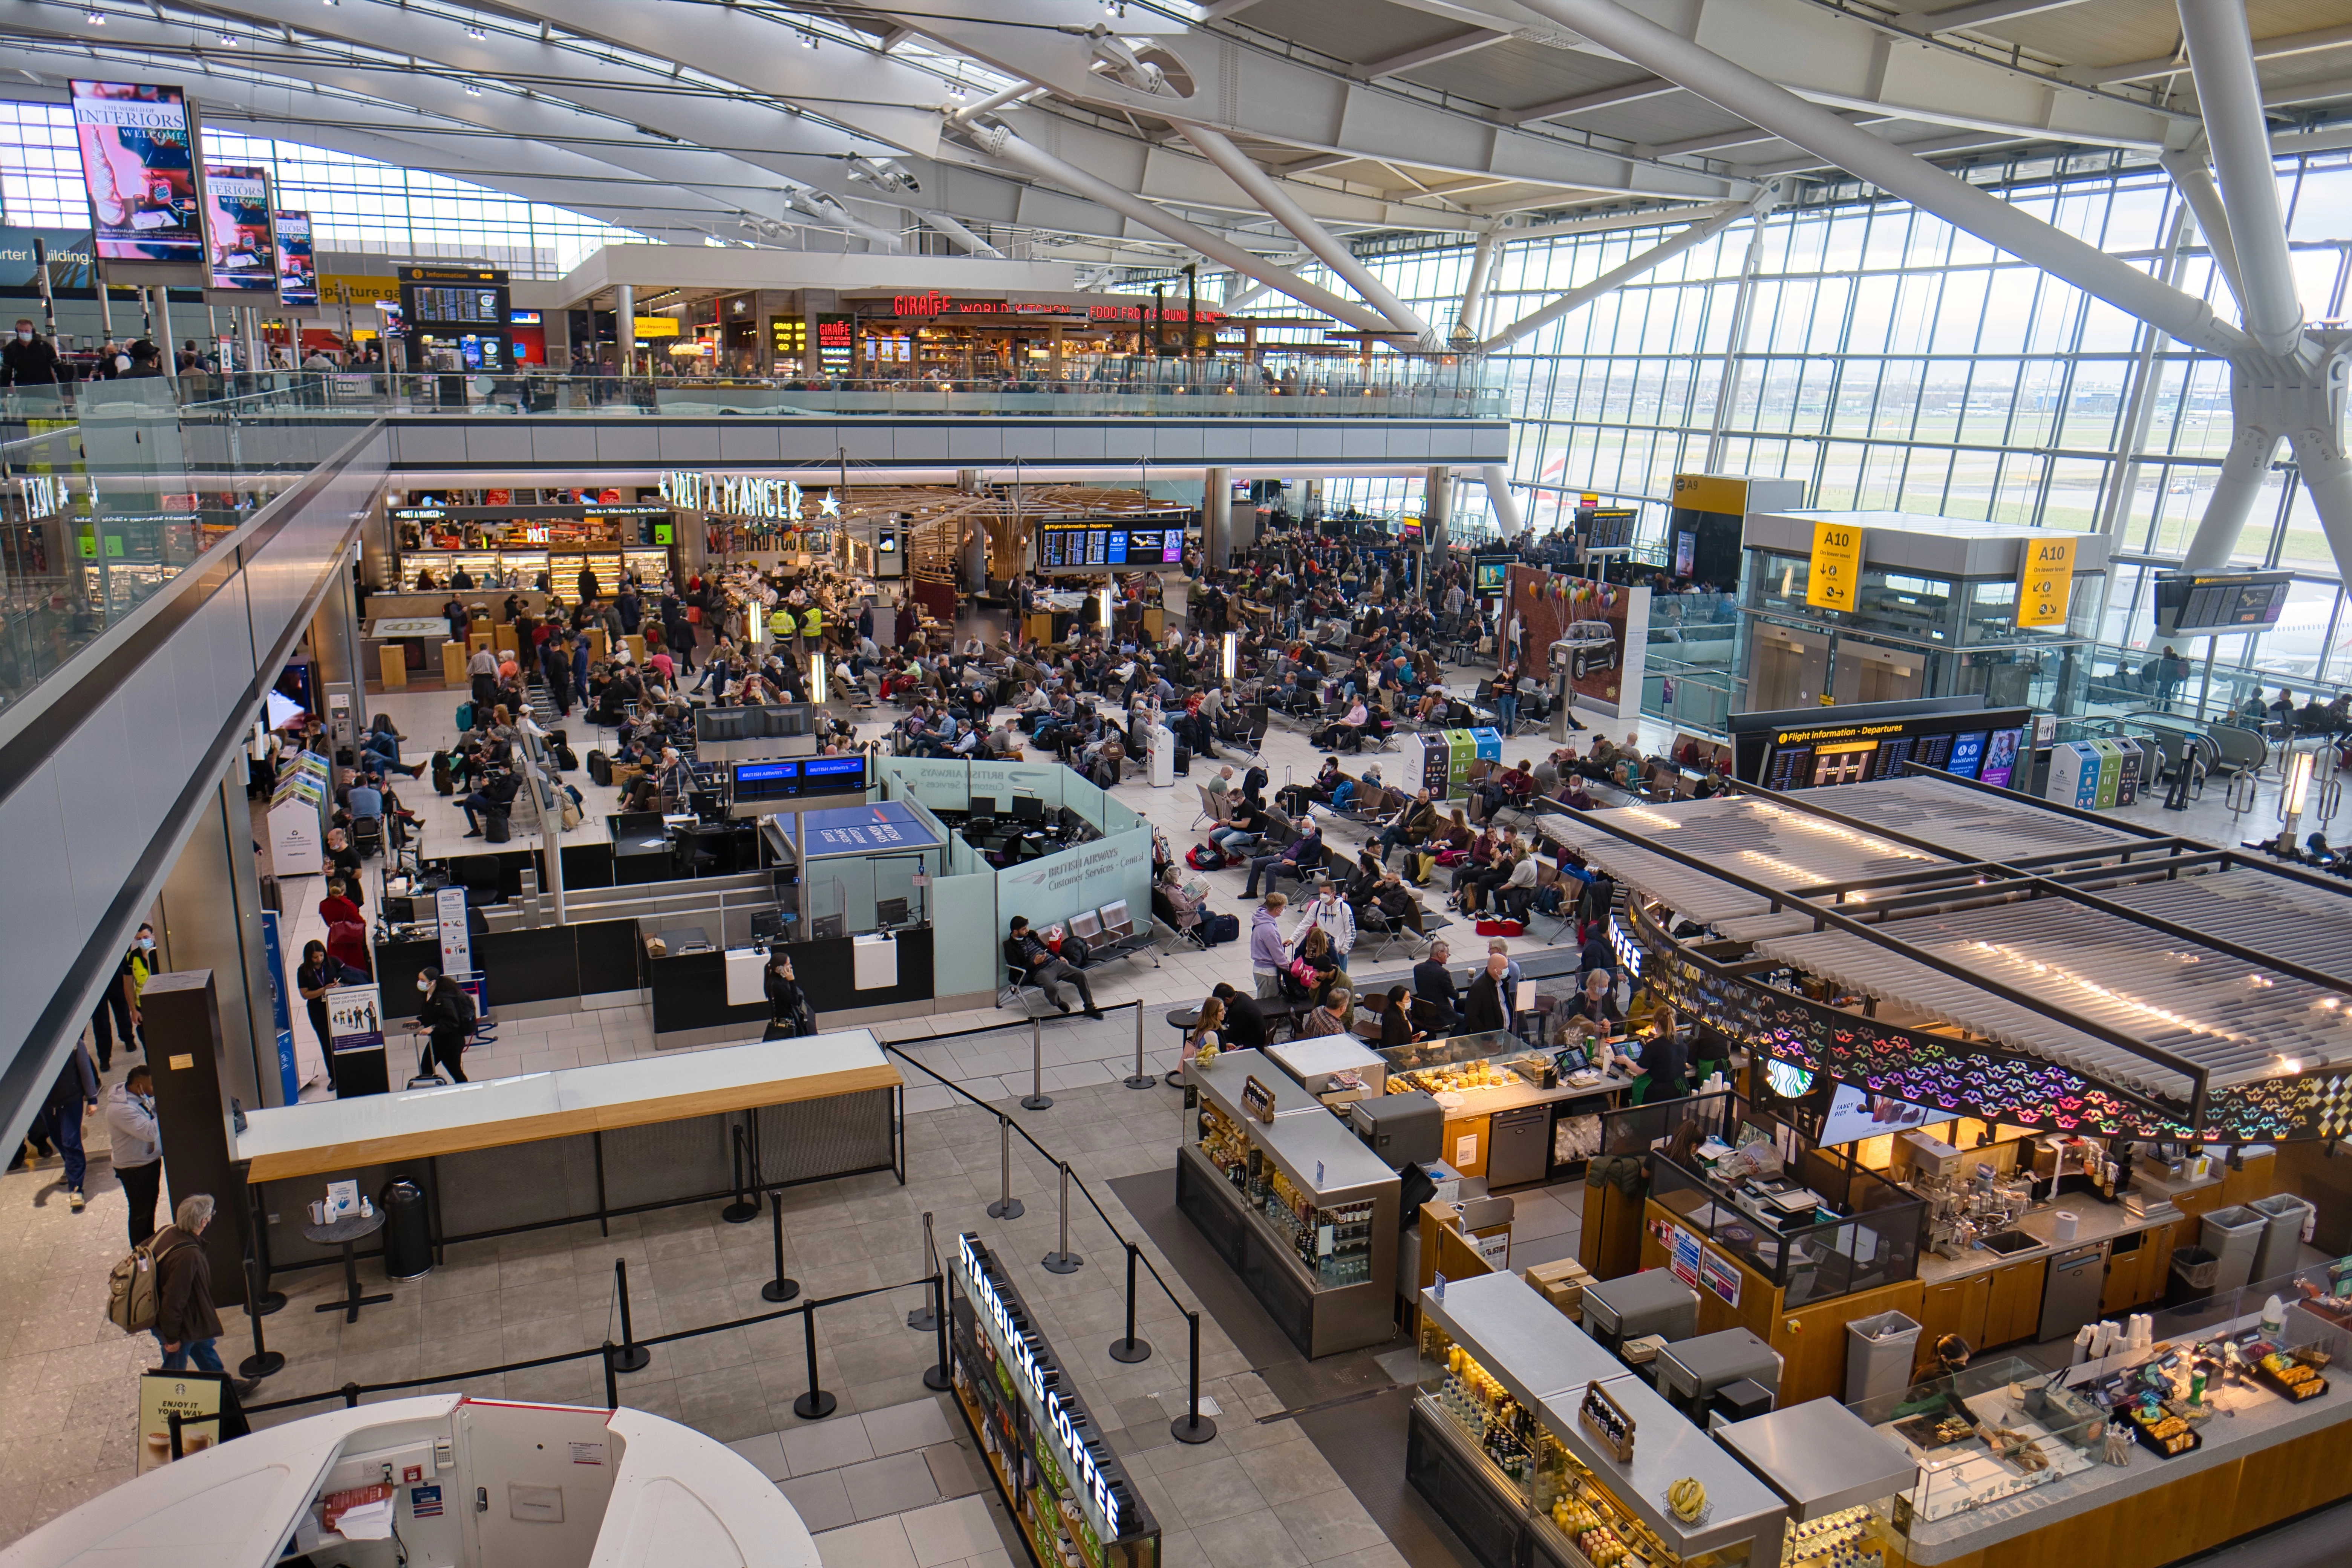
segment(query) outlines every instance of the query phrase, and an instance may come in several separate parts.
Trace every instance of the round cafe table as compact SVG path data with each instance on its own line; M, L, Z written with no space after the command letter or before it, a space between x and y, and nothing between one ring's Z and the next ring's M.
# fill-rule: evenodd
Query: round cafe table
M383 1229L386 1216L380 1208L372 1213L349 1215L324 1225L304 1224L301 1234L314 1244L341 1247L348 1294L343 1300L319 1304L314 1310L320 1312L345 1310L347 1323L356 1323L362 1306L389 1302L394 1299L391 1293L362 1297L356 1272L355 1243Z
M1199 1010L1196 1006L1177 1009L1166 1015L1164 1022L1179 1033L1180 1061L1181 1046L1199 1023ZM1165 1073L1163 1082L1170 1086L1181 1086L1183 1080L1181 1067Z

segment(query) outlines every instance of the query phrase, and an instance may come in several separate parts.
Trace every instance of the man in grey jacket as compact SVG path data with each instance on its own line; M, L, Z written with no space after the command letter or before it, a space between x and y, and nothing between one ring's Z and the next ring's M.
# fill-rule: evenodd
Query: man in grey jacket
M156 1234L155 1214L163 1169L152 1072L144 1063L132 1067L122 1082L110 1089L103 1099L104 1121L110 1139L112 1169L124 1188L129 1213L128 1226L131 1247L137 1247Z

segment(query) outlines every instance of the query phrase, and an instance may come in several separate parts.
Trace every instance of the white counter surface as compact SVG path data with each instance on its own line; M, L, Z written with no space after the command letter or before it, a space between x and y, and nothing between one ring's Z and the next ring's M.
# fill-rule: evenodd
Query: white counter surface
M235 1139L235 1157L253 1162L252 1180L266 1181L342 1170L391 1159L485 1148L897 1086L904 1081L869 1030L854 1029L789 1040L759 1042L422 1089L248 1111L247 1130Z

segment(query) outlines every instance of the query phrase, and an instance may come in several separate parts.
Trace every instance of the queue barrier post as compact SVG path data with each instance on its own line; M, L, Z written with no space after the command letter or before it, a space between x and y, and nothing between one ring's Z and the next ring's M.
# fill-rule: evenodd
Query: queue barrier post
M1112 1342L1108 1349L1110 1358L1122 1363L1132 1364L1149 1359L1152 1352L1152 1347L1137 1336L1137 1273L1139 1248L1133 1241L1126 1242L1126 1332L1124 1338Z
M615 1369L623 1373L642 1371L650 1362L651 1349L635 1342L625 1258L615 1258L616 1287L623 1338L614 1361Z
M620 1405L617 1387L616 1346L608 1339L602 1342L602 1358L607 1408L617 1409Z
M1142 1002L1135 1003L1135 1046L1133 1072L1123 1080L1129 1089L1148 1089L1158 1086L1158 1079L1147 1069L1145 1063L1145 1011Z
M1194 1310L1187 1313L1190 1341L1190 1359L1187 1414L1171 1422L1171 1435L1177 1441L1190 1445L1204 1444L1217 1436L1215 1422L1200 1413L1200 1345L1201 1314Z
M929 1334L937 1325L937 1302L927 1296L925 1305L908 1312L906 1319L907 1326L914 1331ZM940 1263L935 1245L934 1218L932 1211L924 1211L923 1217L926 1258L934 1276L940 1273Z
M771 1191L768 1194L768 1205L772 1217L774 1268L773 1277L761 1287L761 1297L768 1302L779 1304L792 1300L799 1295L801 1288L798 1282L787 1277L785 1272L782 1211L777 1193Z
M1058 1242L1056 1250L1046 1255L1041 1261L1042 1267L1050 1272L1059 1275L1073 1273L1083 1265L1083 1258L1069 1249L1069 1189L1072 1170L1066 1160L1059 1166L1058 1205Z
M343 1400L346 1408L356 1408L360 1402L362 1391L360 1385L355 1382L346 1382L339 1391Z
M937 1338L937 1352L935 1363L924 1372L923 1380L925 1386L934 1392L946 1392L952 1384L949 1358L944 1270L934 1272L930 1284L934 1329Z
M814 1320L816 1304L813 1300L803 1308L808 1390L794 1400L792 1409L797 1417L806 1420L824 1419L837 1409L837 1398L820 1387Z
M257 1262L249 1248L245 1257L247 1287L246 1306L253 1337L253 1353L239 1363L239 1376L249 1379L265 1377L281 1371L287 1363L286 1355L268 1349L265 1342L260 1304L262 1291Z
M730 1148L733 1201L721 1211L720 1218L730 1224L747 1223L759 1213L759 1205L756 1190L746 1193L745 1129L740 1121L730 1124Z
M1052 1107L1054 1100L1044 1092L1042 1083L1042 1019L1032 1018L1033 1044L1033 1082L1031 1093L1019 1101L1023 1109L1033 1110L1042 1110Z
M166 1412L169 1438L169 1450L172 1460L176 1461L184 1458L183 1414L174 1408Z
M1000 1199L988 1205L985 1212L990 1217L1001 1220L1017 1219L1025 1213L1024 1205L1010 1194L1010 1120L1000 1110L997 1114L1000 1127Z

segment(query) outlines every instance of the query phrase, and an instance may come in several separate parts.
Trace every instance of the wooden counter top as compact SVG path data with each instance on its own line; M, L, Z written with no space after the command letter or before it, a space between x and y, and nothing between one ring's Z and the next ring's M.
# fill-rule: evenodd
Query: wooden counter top
M387 1162L503 1146L898 1087L905 1081L868 1030L856 1029L785 1041L760 1042L378 1096L286 1106L249 1112L246 1131L236 1139L236 1157L250 1162L249 1180L262 1182L335 1173Z

